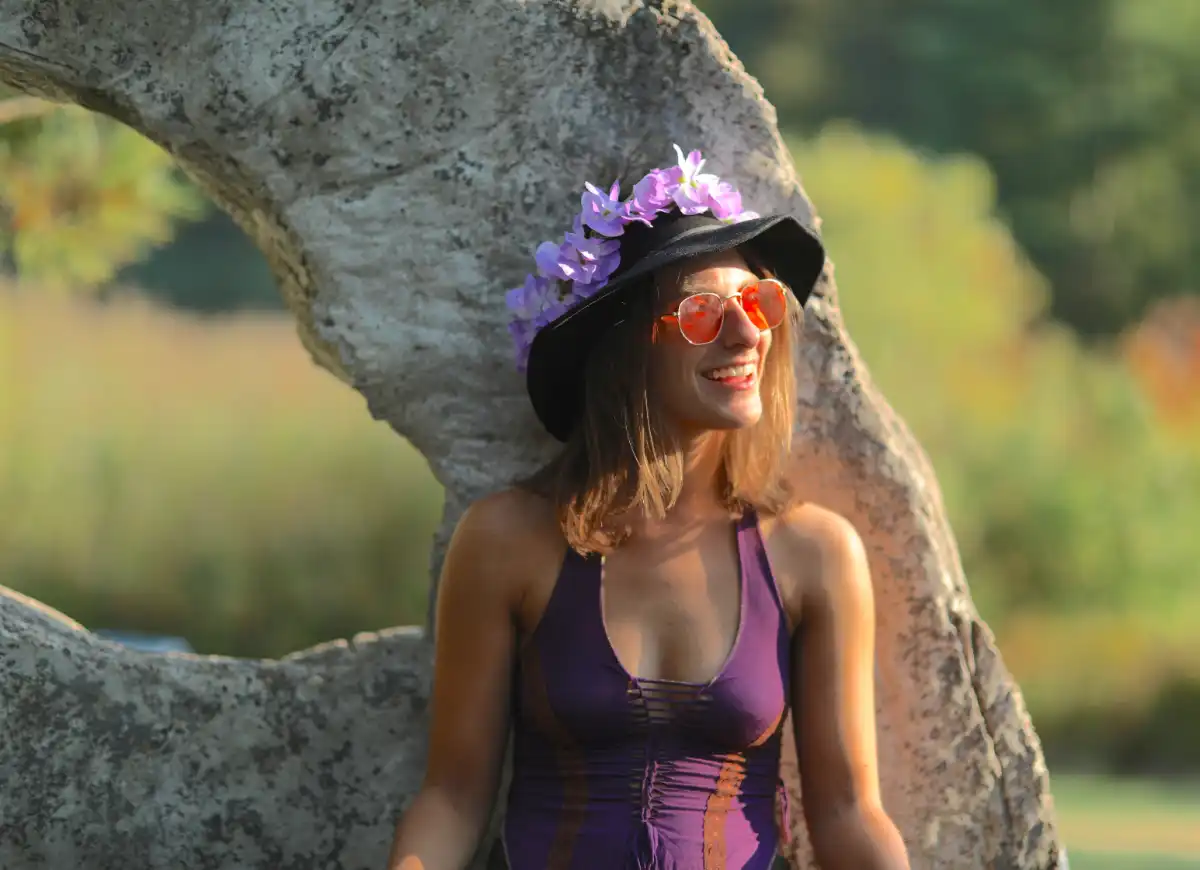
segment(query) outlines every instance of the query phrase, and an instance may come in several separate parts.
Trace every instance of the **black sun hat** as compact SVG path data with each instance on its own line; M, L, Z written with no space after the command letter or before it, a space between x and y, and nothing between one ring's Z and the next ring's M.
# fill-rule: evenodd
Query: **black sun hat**
M825 251L817 235L790 214L761 216L740 210L740 199L730 185L712 176L698 174L703 162L695 151L685 159L677 147L681 165L670 170L654 170L635 187L630 199L622 203L615 200L617 185L608 198L590 184L584 196L584 210L593 209L594 222L576 218L575 234L567 236L568 265L589 264L571 245L572 238L584 246L596 239L619 256L619 266L605 277L601 268L597 290L577 280L584 293L545 308L556 316L540 327L516 318L512 331L518 345L518 359L527 352L526 385L533 409L546 430L559 441L568 440L582 409L584 372L590 352L603 332L624 319L627 305L644 282L637 280L672 265L695 257L744 248L777 275L803 307L824 267ZM513 294L528 294L537 288L562 288L561 275L544 275L527 278L526 288L510 291L509 304L515 310L528 309L528 303L513 305ZM598 232L586 237L584 227L619 221L623 230L614 238ZM681 199L694 211L705 197L715 201L707 213L684 214L674 206ZM695 188L680 195L677 189L690 182ZM531 342L524 337L534 329Z

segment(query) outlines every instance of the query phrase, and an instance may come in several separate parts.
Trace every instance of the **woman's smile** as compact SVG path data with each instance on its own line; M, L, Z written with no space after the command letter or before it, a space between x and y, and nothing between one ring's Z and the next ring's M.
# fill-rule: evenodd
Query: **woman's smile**
M752 360L724 366L702 372L702 377L708 381L717 385L722 388L743 391L756 388L759 380L759 368L757 360Z

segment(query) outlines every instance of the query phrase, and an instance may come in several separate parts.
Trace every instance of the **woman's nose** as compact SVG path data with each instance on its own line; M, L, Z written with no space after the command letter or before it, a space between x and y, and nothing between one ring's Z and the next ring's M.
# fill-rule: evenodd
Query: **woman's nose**
M741 346L752 347L758 343L760 336L760 330L751 320L742 306L739 297L732 297L726 301L721 337L723 342L728 346Z

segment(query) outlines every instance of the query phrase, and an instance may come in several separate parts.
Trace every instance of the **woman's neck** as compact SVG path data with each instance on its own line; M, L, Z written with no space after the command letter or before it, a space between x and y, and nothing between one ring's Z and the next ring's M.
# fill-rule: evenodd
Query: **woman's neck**
M675 503L668 509L665 518L649 517L643 512L629 518L629 529L634 538L651 538L664 533L674 533L678 530L712 522L716 518L728 515L723 496L724 482L722 468L724 439L720 434L709 432L672 447L681 454L683 462L683 482Z

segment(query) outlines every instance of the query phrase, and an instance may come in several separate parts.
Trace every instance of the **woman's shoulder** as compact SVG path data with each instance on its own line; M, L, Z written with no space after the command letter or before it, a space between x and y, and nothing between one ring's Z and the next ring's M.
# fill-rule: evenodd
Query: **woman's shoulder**
M450 545L456 562L472 562L485 567L490 577L507 576L519 587L550 570L555 570L562 557L565 545L554 505L547 499L529 491L514 487L489 494L469 504L457 524Z
M866 551L860 535L852 523L841 514L811 502L801 502L788 507L766 520L764 531L772 557L772 565L777 566L777 581L789 600L789 609L798 612L805 603L810 606L816 601L836 599L845 595L845 585L860 583L866 574Z
M788 506L772 517L779 531L790 545L795 547L824 550L861 546L861 539L853 524L841 514L813 502L801 501Z
M484 496L470 503L462 515L457 528L474 536L495 539L494 543L522 546L544 539L551 540L561 536L555 507L549 500L531 491L518 487L511 487Z

